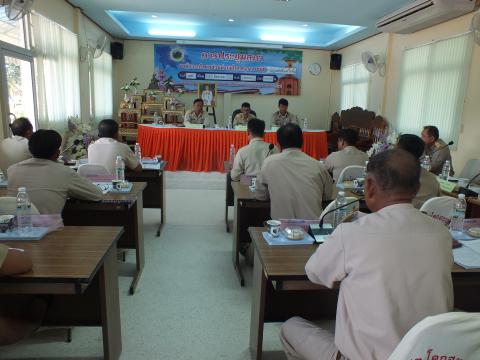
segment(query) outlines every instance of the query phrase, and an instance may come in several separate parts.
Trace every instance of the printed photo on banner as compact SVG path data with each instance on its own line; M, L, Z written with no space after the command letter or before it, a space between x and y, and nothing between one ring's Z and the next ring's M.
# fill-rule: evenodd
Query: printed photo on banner
M203 100L204 104L204 106L210 106L214 107L216 103L217 91L217 85L214 83L198 83L197 96Z

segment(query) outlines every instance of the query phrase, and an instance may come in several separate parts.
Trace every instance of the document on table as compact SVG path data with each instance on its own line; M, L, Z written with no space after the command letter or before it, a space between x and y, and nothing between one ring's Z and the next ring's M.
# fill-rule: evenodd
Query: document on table
M467 269L473 269L480 268L480 240L475 240L471 241L461 241L462 247L453 250L454 260L457 264Z

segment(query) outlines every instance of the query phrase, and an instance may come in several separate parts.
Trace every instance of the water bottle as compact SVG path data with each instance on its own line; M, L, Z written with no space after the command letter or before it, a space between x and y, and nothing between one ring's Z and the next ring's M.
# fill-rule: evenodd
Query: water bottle
M233 164L235 156L235 148L234 144L231 144L229 154L229 162Z
M442 179L447 180L449 176L451 167L450 162L449 160L446 160L443 166L441 176Z
M425 155L421 163L421 167L425 169L426 171L430 171L431 167L431 163L430 156L426 155Z
M348 211L347 207L337 209L334 213L334 222L333 226L335 227L337 226L347 217ZM345 196L345 192L343 191L339 191L336 200L335 207L339 207L343 205L347 204L347 200Z
M158 112L154 112L153 116L154 120L154 124L160 124L159 117L157 113Z
M140 163L142 160L141 148L138 142L135 145L134 150L135 156Z
M365 161L365 163L363 171L363 178L365 179L367 175L367 170L368 162L370 161L366 160L368 161Z
M30 202L28 197L26 188L21 186L18 190L16 201L17 205L17 211L16 211L18 231L22 234L26 234L31 233L32 229L31 208Z
M457 199L456 200L454 205L453 214L450 225L450 229L453 231L463 231L464 227L464 223L467 204L466 203L465 195L463 194L459 194Z
M309 129L308 128L308 121L306 116L303 120L303 130Z
M121 156L117 156L115 164L115 170L116 180L125 181L125 164Z
M227 128L228 129L232 129L232 117L230 116L228 116L226 120Z

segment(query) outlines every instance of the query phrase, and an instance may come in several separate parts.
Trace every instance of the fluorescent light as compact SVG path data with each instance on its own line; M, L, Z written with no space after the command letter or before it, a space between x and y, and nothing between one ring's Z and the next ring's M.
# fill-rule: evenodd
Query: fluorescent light
M235 20L236 19L230 18L229 17L228 22L234 22Z
M157 18L157 15L151 15L152 18Z
M189 30L178 30L158 29L150 29L148 32L149 35L156 36L160 36L181 37L195 37L196 35L197 34L193 31Z
M305 42L305 38L301 37L297 37L282 35L266 34L264 34L260 37L262 41L272 41L276 42L293 43L303 43Z
M239 42L217 41L213 41L191 40L177 40L175 43L185 45L201 45L214 46L237 47L252 48L275 49L281 49L284 47L280 44L267 44L245 43Z
M306 24L303 24L303 27L308 27L310 25Z

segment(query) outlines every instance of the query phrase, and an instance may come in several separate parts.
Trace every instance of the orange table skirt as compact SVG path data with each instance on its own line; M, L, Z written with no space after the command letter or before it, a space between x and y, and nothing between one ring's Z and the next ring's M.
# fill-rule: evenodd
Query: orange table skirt
M197 129L138 126L138 141L141 147L143 156L151 157L160 154L164 160L168 161L167 170L172 171L217 172L224 172L224 162L229 160L229 153L230 145L234 144L236 150L248 144L248 137L246 131L241 131L221 129ZM306 131L304 135L304 144L302 150L309 155L317 159L324 158L328 155L327 146L327 133L323 131ZM266 132L265 141L276 144L276 132Z

